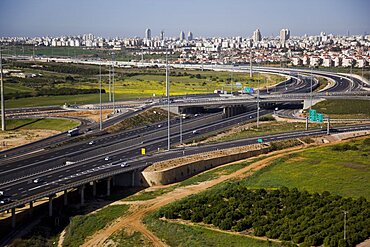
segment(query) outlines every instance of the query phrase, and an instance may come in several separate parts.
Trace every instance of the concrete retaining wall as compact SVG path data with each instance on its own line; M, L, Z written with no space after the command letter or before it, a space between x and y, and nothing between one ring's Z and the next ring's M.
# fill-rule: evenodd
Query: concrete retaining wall
M260 149L242 152L221 157L212 158L201 160L199 160L179 166L157 171L143 171L142 174L145 179L147 184L151 186L158 185L164 185L181 181L185 179L195 175L206 170L225 164L255 156L262 154L267 153L269 148L268 147Z

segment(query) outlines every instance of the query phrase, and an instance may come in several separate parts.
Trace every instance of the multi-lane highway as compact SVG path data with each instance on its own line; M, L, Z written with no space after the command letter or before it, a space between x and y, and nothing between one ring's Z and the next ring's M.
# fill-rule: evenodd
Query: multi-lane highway
M0 169L0 189L11 200L5 204L0 205L0 212L54 194L58 192L119 174L141 169L156 161L168 159L190 154L256 143L258 138L247 139L231 142L194 147L166 152L157 152L167 148L167 122L162 122L124 132L96 137L86 140L75 139L75 143L49 149L45 148L53 144L73 139L65 134L2 153ZM180 125L179 119L172 120L170 132L172 145L179 143L181 134L181 139L187 141L236 125L243 122L254 121L258 114L253 108L246 113L226 118L219 114L208 114L192 119L184 119ZM261 90L259 97L287 97L289 102L289 96L293 94L308 94L317 87L317 81L312 79L306 71L281 71L274 69L254 69L261 72L283 73L289 76L288 80L266 90ZM363 87L360 80L349 79L343 76L330 73L315 72L314 75L324 76L333 79L333 85L323 91L323 94L360 91ZM327 130L315 129L316 130L293 132L259 137L266 142L299 137L325 134ZM210 96L175 97L170 101L174 103L179 102L204 101L220 101L221 97ZM105 122L104 127L113 124L140 112L140 110L127 112ZM349 127L337 128L337 132L370 129L370 125L357 125ZM91 128L93 133L99 132L97 124L82 128ZM141 111L161 103L157 102L149 104L145 107L141 107ZM145 148L150 155L141 156L141 148ZM272 111L261 109L260 115L268 114ZM239 72L246 69L242 67L238 67Z

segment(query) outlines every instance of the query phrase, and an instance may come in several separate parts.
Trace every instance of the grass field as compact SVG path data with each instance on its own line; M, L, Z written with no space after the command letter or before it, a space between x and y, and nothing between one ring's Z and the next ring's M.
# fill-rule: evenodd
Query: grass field
M7 131L8 130L33 129L44 129L61 131L65 131L73 128L79 125L78 121L63 119L53 119L43 118L45 119L38 118L32 119L34 118L30 119L10 119L6 120Z
M284 122L271 121L264 123L260 124L259 129L255 126L250 127L234 133L226 134L218 138L213 137L208 141L213 143L216 142L222 142L240 139L245 138L256 137L264 135L281 133L291 131L303 131L305 128L305 123L297 123L291 122L293 123ZM310 123L308 128L317 128L321 126L318 124L314 124Z
M355 116L361 117L370 118L370 100L352 100L348 99L344 100L331 99L333 100L328 100L320 102L313 106L313 109L316 109L318 113L319 112L335 117L343 117L343 119L345 115L352 117L357 117Z
M313 91L317 92L323 89L329 84L329 80L325 78L321 77L316 77L319 81L319 86Z
M46 92L62 88L75 89L93 89L97 90L99 88L98 77L99 70L97 66L90 65L47 63L48 64L40 63L35 64L28 62L19 62L14 65L10 63L4 66L8 69L19 69L27 73L32 73L41 75L40 77L30 78L23 78L5 77L5 96L9 98L6 102L6 106L11 108L52 105L61 105L65 103L72 104L99 103L99 94L46 96L30 97L41 91ZM255 73L251 79L248 73L235 73L219 71L210 71L175 69L171 69L170 78L170 95L200 94L205 93L212 93L216 90L236 91L242 88L236 88L236 82L240 82L243 86L256 87L260 81L260 87L270 86L284 80L286 78L276 75ZM160 97L165 95L165 70L161 68L117 68L116 72L114 90L116 100L127 100L141 98L147 98L155 96ZM113 91L108 84L108 73L105 67L102 76L103 88L106 92ZM103 101L107 102L108 94L103 95ZM28 93L27 97L23 94Z
M191 226L175 223L162 221L152 214L144 218L144 222L149 229L158 237L163 240L170 246L196 247L211 246L219 247L226 246L240 247L247 246L253 247L274 246L279 246L271 242L258 240L242 236L240 236L219 232L210 230L202 227L196 226Z
M81 245L87 237L93 235L97 231L103 228L108 224L119 217L124 215L127 211L129 207L128 205L113 205L102 209L97 212L93 214L76 216L72 218L69 225L66 230L65 238L62 246L72 247Z
M283 186L292 188L295 187L301 190L306 190L310 192L320 192L327 191L347 197L358 197L362 196L370 200L370 184L367 182L370 181L370 137L367 141L359 140L349 142L349 148L343 148L344 144L338 144L333 147L320 147L308 150L276 160L274 164L258 172L250 178L243 181L246 185L253 188L275 188Z

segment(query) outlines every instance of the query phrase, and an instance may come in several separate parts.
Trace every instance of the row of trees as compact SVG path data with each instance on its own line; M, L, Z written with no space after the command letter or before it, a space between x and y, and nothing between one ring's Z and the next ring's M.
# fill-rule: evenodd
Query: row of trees
M365 240L370 236L370 203L363 198L355 199L332 195L328 192L311 194L306 191L299 191L295 188L290 190L285 187L275 190L268 190L263 189L251 190L238 183L232 183L221 188L212 190L205 193L187 198L162 209L158 213L158 217L165 217L169 219L175 219L179 218L213 225L224 230L230 230L239 232L251 229L256 236L263 236L305 246L319 245L332 246L352 246ZM343 240L344 230L344 211L347 211L347 239Z

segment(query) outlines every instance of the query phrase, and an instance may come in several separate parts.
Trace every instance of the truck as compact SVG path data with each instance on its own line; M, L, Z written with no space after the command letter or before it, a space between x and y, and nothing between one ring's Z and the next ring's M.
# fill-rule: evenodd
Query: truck
M79 133L79 128L73 128L75 129L68 130L67 136L68 135L70 137L77 136Z

